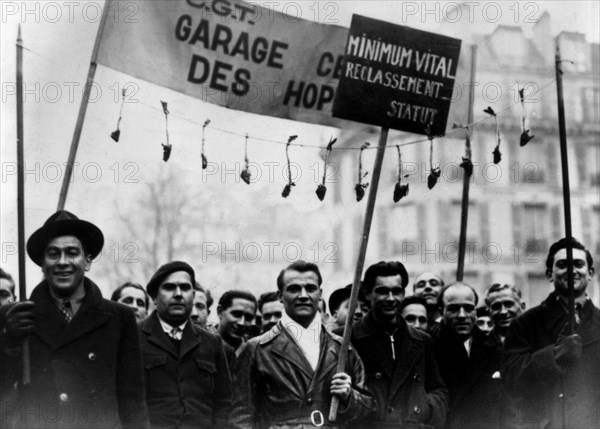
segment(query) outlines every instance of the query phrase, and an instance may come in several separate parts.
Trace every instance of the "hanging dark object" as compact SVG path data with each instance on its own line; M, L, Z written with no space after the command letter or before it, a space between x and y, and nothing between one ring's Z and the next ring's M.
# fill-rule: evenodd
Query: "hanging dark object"
M162 144L163 150L163 161L167 162L169 160L171 152L172 147L169 145Z
M360 147L359 159L358 178L358 182L355 186L356 198L357 202L361 201L365 194L365 190L369 185L369 183L362 183L362 181L368 174L368 172L362 173L362 155L364 150L370 146L370 143L366 142Z
M526 110L524 100L524 88L519 89L519 94L522 111L521 131L520 140L520 147L524 146L531 140L536 136L531 134L531 130L526 127L527 120Z
M400 146L397 146L399 167L398 180L395 186L393 197L393 200L396 204L399 200L408 195L409 189L409 183L403 183L405 179L410 175L408 174L403 175L402 168L402 158L401 153Z
M333 145L338 140L331 137L329 142L326 148L326 151L324 163L324 172L321 185L319 184L317 189L316 194L320 201L323 201L326 194L327 189L325 185L326 176L327 170L328 159L332 150Z
M498 164L501 161L502 155L500 151L500 145L501 141L499 128L499 124L497 115L493 109L489 105L484 111L484 112L494 117L496 130L497 144L493 152L493 160L494 164Z
M471 160L467 157L462 157L462 161L459 166L464 169L465 173L468 177L472 176L473 172L473 164Z
M427 135L430 142L430 173L427 178L428 189L432 189L436 185L439 178L441 174L440 167L433 168L433 143L434 137L431 133L430 124L425 129Z
M501 160L502 159L502 155L499 149L499 146L496 146L493 152L493 160L494 164L498 164Z
M124 104L125 97L126 93L126 88L122 88L122 97L120 111L118 120L116 130L111 133L110 135L112 139L116 142L118 142L120 137L120 124L122 119L122 115Z
M297 135L293 135L288 138L288 141L286 145L286 154L288 169L288 182L285 186L282 192L282 197L286 198L290 195L291 191L291 188L296 185L292 180L291 172L291 168L289 154L289 147L292 141L294 141L297 137Z
M247 152L248 144L248 135L246 132L245 143L245 158L244 160L245 164L243 169L241 172L240 176L245 183L249 185L250 184L251 174L249 167L248 150Z
M471 129L469 125L465 126L461 124L453 124L453 129L461 128L466 129L467 133L465 141L465 156L462 157L462 161L459 166L464 169L465 173L468 177L472 176L474 166L472 162L472 154L470 140L471 142Z
M167 102L161 101L161 103L165 117L166 135L166 144L162 142L163 152L163 162L167 162L170 157L172 146L169 141L168 120L169 111L167 106Z
M201 150L202 168L203 170L207 168L208 164L208 161L206 156L205 155L205 128L211 123L210 119L206 119L203 125L202 130L202 141Z

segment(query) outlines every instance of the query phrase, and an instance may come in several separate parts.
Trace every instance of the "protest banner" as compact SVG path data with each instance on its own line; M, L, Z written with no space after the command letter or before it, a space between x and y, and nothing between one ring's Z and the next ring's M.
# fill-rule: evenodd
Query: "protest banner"
M136 2L136 14L130 19L124 19L131 6L131 1L112 1L112 8L122 19L107 19L97 63L124 73L220 106L252 113L330 126L342 126L345 122L331 117L331 107L340 71L347 29L339 26L322 24L287 15L246 2L225 0L187 1L155 0Z
M419 134L427 134L425 130L430 125L430 135L444 135L453 91L461 44L460 40L364 17L354 14L348 38L345 61L333 107L333 116L346 119Z

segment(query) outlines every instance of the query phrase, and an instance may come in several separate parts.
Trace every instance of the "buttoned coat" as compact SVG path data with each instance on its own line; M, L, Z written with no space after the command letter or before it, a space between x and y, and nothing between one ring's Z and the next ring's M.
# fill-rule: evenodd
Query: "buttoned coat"
M374 317L371 312L353 326L351 341L362 360L365 368L367 387L373 394L377 402L377 412L353 424L358 428L425 428L442 426L446 415L447 407L447 393L436 363L431 336L408 326L401 318L394 336L396 359L392 358L390 336L377 327Z
M501 369L502 363L502 345L499 339L491 334L488 336L476 327L473 328L469 355L465 348L463 339L459 337L442 322L434 341L439 368L449 393L449 409L446 425L447 429L504 429L512 427L513 421L512 402L504 390L502 383Z
M293 428L297 429L314 427L312 422L323 423L326 428L344 427L345 422L365 415L374 410L375 404L373 397L365 388L364 371L361 361L354 349L350 347L345 372L352 377L352 391L346 406L340 406L336 423L328 422L328 416L332 396L329 392L332 378L336 371L342 339L328 331L322 326L320 338L320 351L317 369L313 370L300 348L287 330L279 321L271 330L248 341L243 347L239 356L235 362L233 371L234 383L234 407L231 420L233 426L239 428Z
M33 291L30 298L34 303L35 330L29 337L31 383L26 386L19 385L14 403L4 403L1 427L34 428L87 428L148 427L148 419L144 395L142 366L136 322L133 312L124 305L103 299L99 289L91 280L84 278L86 294L72 321L68 323L50 295L47 281L41 282ZM20 348L3 355L1 371L6 375L10 374L16 383L22 375L22 359Z
M166 428L220 428L225 425L231 406L231 379L220 337L196 326L189 320L184 329L178 351L162 328L156 311L139 324L141 346L144 364L144 374L146 389L146 397L151 424L155 427Z
M509 392L522 396L522 402L519 407L517 417L518 426L522 428L562 428L564 419L564 427L582 429L600 427L600 310L588 299L583 306L580 324L576 331L582 338L582 351L580 359L571 366L563 368L555 362L553 346L567 323L568 315L566 308L559 300L558 296L553 292L542 304L527 311L511 324L505 343L505 356L503 366L503 372Z

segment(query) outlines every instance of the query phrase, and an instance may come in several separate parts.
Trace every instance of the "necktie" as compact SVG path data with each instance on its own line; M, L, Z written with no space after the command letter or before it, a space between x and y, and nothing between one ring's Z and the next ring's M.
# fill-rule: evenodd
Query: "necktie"
M175 327L170 331L169 336L172 338L176 340L181 340L182 336L182 331L179 327Z
M62 303L61 311L63 314L67 323L70 323L72 319L73 315L73 310L71 304L69 300L64 300Z

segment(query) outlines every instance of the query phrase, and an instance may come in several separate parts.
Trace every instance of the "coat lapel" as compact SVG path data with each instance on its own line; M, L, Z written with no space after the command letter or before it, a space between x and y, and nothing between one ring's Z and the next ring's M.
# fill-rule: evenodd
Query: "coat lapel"
M39 284L32 293L31 298L36 304L36 317L39 337L54 348L61 347L78 339L110 320L111 314L103 309L101 292L91 280L84 278L84 286L86 290L86 294L78 311L70 323L66 323L49 292L46 280Z
M163 330L155 310L146 320L143 325L142 331L148 336L148 342L149 342L159 347L173 355L175 358L179 358L177 352L175 348L169 339L167 335Z
M273 339L273 345L270 351L274 354L288 362L299 370L309 380L313 379L314 372L303 352L289 333L279 324L279 331L277 337Z
M182 358L197 346L200 345L200 341L198 337L198 333L197 332L192 325L191 319L186 325L183 332L181 343L180 358Z
M376 356L377 358L372 360L372 364L378 367L381 372L391 379L393 374L392 369L394 365L390 349L390 341L387 334L379 330L372 319L371 311L367 316L363 317L354 327L353 339L356 347L369 352L362 354L367 357Z
M399 353L394 364L394 368L391 386L391 397L393 398L401 389L406 380L414 370L415 365L422 357L423 348L418 339L412 337L407 326L405 325L400 325L398 329L401 331Z
M319 361L317 367L317 371L315 372L308 389L309 394L313 392L315 386L322 382L336 366L338 361L338 351L334 340L323 326L321 330L320 343L320 350Z
M492 344L487 342L484 334L474 328L473 331L474 332L470 355L468 359L468 368L464 382L460 384L460 386L455 395L455 403L459 403L463 398L473 387L476 383L481 382L487 377L491 378L493 374L485 374L485 370L491 367L489 362L493 357L495 348Z

